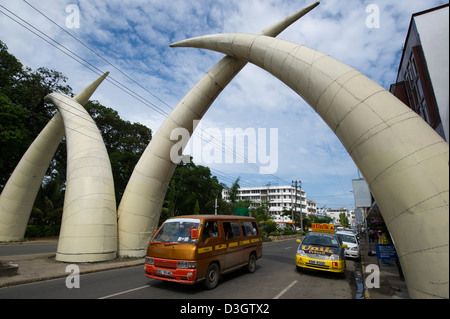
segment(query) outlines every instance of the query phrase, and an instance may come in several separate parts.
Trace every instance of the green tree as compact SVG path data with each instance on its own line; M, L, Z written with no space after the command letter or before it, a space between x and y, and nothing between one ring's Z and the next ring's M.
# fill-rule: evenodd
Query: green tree
M0 90L3 91L8 88L13 88L17 86L20 80L23 76L23 65L15 56L11 55L8 51L7 45L0 40Z
M175 181L176 180L172 179L169 185L168 191L167 191L164 202L161 212L159 221L159 225L160 225L167 219L174 216L174 211L176 194Z
M339 216L340 224L344 227L349 227L349 220L345 212L343 212L339 214Z
M194 210L194 214L197 215L200 213L199 201L197 200L196 199Z
M214 203L216 198L218 198L219 208L222 204L221 199L221 194L223 187L219 182L216 176L212 176L209 168L196 164L191 161L190 163L180 163L175 170L167 191L161 216L167 214L171 216L175 216L192 214L192 209L195 208L198 202L199 214L214 214ZM161 218L160 222L165 221ZM170 212L171 209L174 213Z
M47 181L42 184L38 193L31 213L30 220L35 224L41 225L46 224L61 224L61 219L63 207L64 197L64 186L61 182L59 178L55 178Z
M250 216L254 217L258 223L262 231L268 235L270 232L278 230L277 229L277 224L271 219L272 217L269 212L269 202L264 202L260 204L253 204L253 207L250 208Z
M44 97L52 92L59 92L71 94L71 90L70 86L65 85L67 78L57 71L40 68L34 72L29 68L24 68L20 61L8 52L7 45L0 41L0 126L2 133L0 137L1 156L0 159L0 189L2 189L14 169L29 146L54 114L56 110L53 106L44 101ZM49 173L54 169L50 166Z
M230 200L232 207L232 214L234 214L234 211L236 207L237 198L238 196L238 192L240 188L239 181L240 181L240 177L239 176L228 190L228 195L229 193Z
M44 97L53 92L61 92L73 97L72 90L66 83L67 79L62 73L44 68L40 68L35 71L23 66L19 60L9 53L6 44L0 41L0 191L2 190L9 177L27 149L44 127L57 111L54 105L44 101ZM119 203L129 179L138 161L153 136L151 130L142 124L125 121L120 118L117 112L100 104L96 101L88 101L85 107L96 123L103 137L111 162L114 178L116 197L116 202ZM43 187L38 195L33 212L35 220L48 219L49 211L61 213L63 201L52 199L48 196L38 197L45 193L45 188L49 187L55 183L65 186L67 159L64 137L62 142L58 148L45 177Z
M269 220L264 224L263 229L266 234L269 234L278 230L278 224L272 220Z
M29 138L26 126L28 115L26 111L21 107L16 105L6 96L0 92L0 173L0 188L1 190L20 159L24 148L23 145L28 143Z

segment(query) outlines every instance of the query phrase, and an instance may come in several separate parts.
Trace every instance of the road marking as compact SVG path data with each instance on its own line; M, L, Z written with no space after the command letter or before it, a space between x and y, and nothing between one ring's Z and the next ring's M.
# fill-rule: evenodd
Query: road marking
M274 299L278 299L285 293L293 286L299 281L295 280L290 284L290 285L281 291L278 295L273 298Z
M290 247L283 248L286 250L292 248L292 246L288 246Z
M105 299L117 296L124 294L125 294L139 290L146 288L150 288L149 287L148 285L140 287L133 289L132 289L125 291L110 295L98 298L99 299Z

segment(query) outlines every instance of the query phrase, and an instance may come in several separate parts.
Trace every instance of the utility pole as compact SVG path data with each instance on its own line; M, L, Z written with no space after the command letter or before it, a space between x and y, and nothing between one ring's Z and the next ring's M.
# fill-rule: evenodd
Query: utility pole
M292 181L292 183L295 188L295 192L294 195L295 201L293 207L294 205L294 211L293 209L292 217L294 228L294 230L296 226L295 223L295 212L297 208L297 191L299 186L300 188L300 214L301 228L303 231L303 219L301 205L301 180L298 180Z
M299 183L300 191L300 215L301 219L300 217L301 223L301 231L303 231L303 221L302 204L301 205L302 197L302 193L301 184L301 180L299 180L298 183Z
M218 209L217 202L217 196L215 199L215 207L214 205L215 209L215 215L217 215L217 207Z
M295 215L296 199L296 195L297 181L292 181L292 185L291 186L295 187L294 197L295 198L295 202L293 202L293 199L291 195L291 205L292 221L294 230L296 229L295 222ZM294 185L295 182L295 186Z

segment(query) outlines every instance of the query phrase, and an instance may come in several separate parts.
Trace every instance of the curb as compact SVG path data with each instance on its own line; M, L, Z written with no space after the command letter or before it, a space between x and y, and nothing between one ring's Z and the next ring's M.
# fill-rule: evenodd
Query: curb
M25 279L7 283L1 284L0 283L0 288L10 287L18 285L31 283L49 280L63 278L68 276L69 274L65 273L67 274L61 274L36 278ZM142 265L144 265L144 262L142 262L135 264L123 265L113 266L108 268L96 269L86 270L80 271L80 275L98 272L117 269L126 268Z
M369 290L366 285L366 268L364 260L361 257L361 265L362 271L363 285L364 299L370 299L370 295Z
M77 264L81 267L86 266L89 268L85 269L80 269L79 275L111 270L132 267L142 265L144 265L145 261L143 258L141 259L125 261L121 260L116 262L110 261L104 264L98 263L85 263ZM9 287L24 284L37 282L61 278L67 277L71 273L65 273L60 272L53 275L40 275L30 278L26 278L22 279L18 278L15 280L8 281L1 283L0 281L0 288ZM45 255L35 258L38 259L47 259L52 257L52 255L45 254ZM70 265L70 263L60 262L57 262L61 265ZM8 277L2 277L5 278L13 278L20 275ZM20 261L19 263L19 272L20 270Z

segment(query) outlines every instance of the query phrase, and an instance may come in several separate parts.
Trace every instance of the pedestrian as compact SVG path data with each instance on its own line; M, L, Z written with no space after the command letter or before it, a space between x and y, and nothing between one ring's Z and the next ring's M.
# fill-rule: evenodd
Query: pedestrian
M378 231L377 236L378 234L378 244L389 244L389 242L385 232Z
M385 232L378 231L378 244L385 245L389 244L389 242ZM388 264L390 263L390 259L381 259L382 262L386 264Z
M369 231L369 242L375 242L375 231L371 228Z

